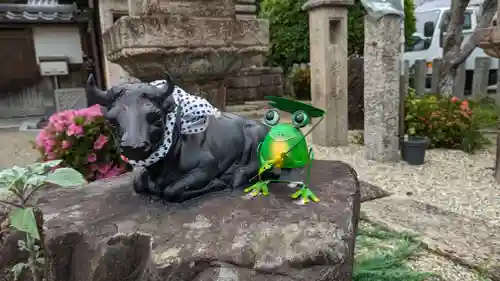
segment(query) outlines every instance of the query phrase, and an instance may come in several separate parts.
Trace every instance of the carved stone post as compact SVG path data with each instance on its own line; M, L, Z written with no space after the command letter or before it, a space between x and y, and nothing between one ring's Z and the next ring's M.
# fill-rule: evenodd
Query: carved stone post
M398 125L399 121L400 56L399 42L400 38L400 16L391 14L382 16L379 20L366 16L365 21L364 77L364 108L365 112L364 125L364 135L365 155L367 159L384 162L385 161L391 161L399 159L399 148Z
M327 111L325 119L312 134L314 143L325 146L342 146L348 144L348 102L347 89L348 85L347 74L347 6L352 5L354 0L309 0L302 8L309 13L310 60L311 82L311 94L313 105Z

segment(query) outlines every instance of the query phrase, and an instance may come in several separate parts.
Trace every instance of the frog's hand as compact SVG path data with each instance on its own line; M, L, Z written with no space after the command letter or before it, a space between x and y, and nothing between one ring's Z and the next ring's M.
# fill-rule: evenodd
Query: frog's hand
M269 160L271 161L265 161L259 169L259 175L268 170L272 169L273 166L275 161Z

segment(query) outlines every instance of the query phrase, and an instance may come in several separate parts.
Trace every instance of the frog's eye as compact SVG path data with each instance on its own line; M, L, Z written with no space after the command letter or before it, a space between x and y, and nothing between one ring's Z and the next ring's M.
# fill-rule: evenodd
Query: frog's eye
M295 127L300 128L304 127L309 124L309 117L306 112L302 111L296 111L292 116L292 122Z
M270 126L274 126L279 123L280 117L279 113L275 110L271 110L273 109L269 110L268 110L265 115L264 118L265 123Z

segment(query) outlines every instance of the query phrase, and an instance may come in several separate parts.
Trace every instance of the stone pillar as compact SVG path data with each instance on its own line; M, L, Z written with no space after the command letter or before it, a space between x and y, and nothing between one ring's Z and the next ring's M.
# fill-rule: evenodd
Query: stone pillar
M119 65L111 62L107 59L106 54L106 44L103 44L103 50L100 51L103 52L104 66L104 72L105 80L104 87L109 88L121 82L130 75ZM102 33L106 32L109 28L113 26L113 10L127 10L127 5L115 6L107 1L100 1L98 6L99 10L99 14L101 29Z
M348 14L347 7L353 4L353 0L309 0L302 8L309 13L310 60L311 80L311 94L313 106L326 110L325 120L312 133L314 143L325 146L340 146L348 144L348 101L347 90L348 84L347 73L347 18Z
M391 161L399 159L399 140L398 133L399 113L400 59L399 41L401 36L400 29L400 16L396 15L386 15L378 20L365 16L365 37L364 60L364 137L365 155L367 159L378 161Z

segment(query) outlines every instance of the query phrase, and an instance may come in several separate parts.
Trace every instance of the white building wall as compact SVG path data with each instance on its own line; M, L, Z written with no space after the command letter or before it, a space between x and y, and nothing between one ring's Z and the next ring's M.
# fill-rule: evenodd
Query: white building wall
M75 26L38 26L33 28L33 32L35 51L37 58L37 62L39 57L52 57L56 56L59 57L64 56L69 58L69 63L73 63L78 64L83 62L83 56L80 33L79 28Z

